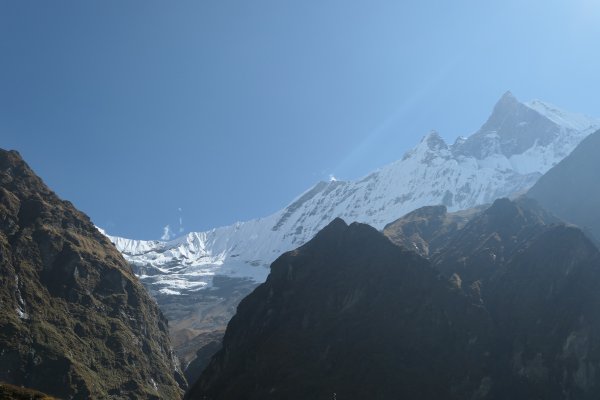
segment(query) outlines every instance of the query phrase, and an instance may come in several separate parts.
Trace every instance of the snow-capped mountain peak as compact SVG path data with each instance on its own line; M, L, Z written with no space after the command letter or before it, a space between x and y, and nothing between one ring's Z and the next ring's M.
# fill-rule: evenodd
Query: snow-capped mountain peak
M446 157L450 155L449 148L447 144L437 131L433 130L422 138L418 145L405 153L401 162L403 162L409 159L416 159L426 164L439 157Z
M567 112L549 103L537 99L526 103L525 105L535 111L547 118L556 124L565 128L578 131L584 131L597 126L600 125L600 119L590 117L583 114Z
M432 131L401 159L357 181L336 181L320 182L299 196L286 207L270 216L204 232L195 232L171 241L142 241L111 237L115 244L132 264L136 272L155 295L185 295L210 287L216 274L261 281L268 275L267 265L283 252L303 244L335 217L366 223L378 228L421 206L443 204L451 211L472 207L528 189L539 177L573 150L582 139L600 126L598 120L567 112L537 100L523 104L507 91L496 104L491 115L479 130L467 137L460 137L450 146L436 131Z

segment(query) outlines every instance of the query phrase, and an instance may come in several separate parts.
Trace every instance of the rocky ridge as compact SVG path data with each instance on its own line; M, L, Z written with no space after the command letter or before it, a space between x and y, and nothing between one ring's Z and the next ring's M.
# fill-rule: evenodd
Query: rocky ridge
M270 277L242 302L227 329L222 348L216 355L186 398L236 399L302 398L329 399L336 396L350 399L373 398L466 399L594 399L600 394L600 317L596 311L600 305L600 251L577 227L564 225L531 201L500 199L484 211L472 215L463 227L455 230L429 261L418 254L418 249L405 250L387 239L383 234L368 226L335 220L307 244L278 258L272 265ZM422 219L452 220L430 210L421 210ZM440 225L443 232L448 233L447 224ZM441 235L432 234L419 236L436 238ZM398 239L403 231L393 232Z

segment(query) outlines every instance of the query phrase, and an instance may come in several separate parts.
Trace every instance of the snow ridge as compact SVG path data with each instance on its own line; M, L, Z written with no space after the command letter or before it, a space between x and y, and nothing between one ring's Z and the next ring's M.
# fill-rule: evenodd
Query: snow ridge
M452 212L491 202L496 198L510 196L528 189L549 169L569 154L583 138L600 128L599 120L563 111L551 105L537 100L525 104L518 102L509 91L501 98L487 122L477 132L448 146L436 131L427 134L416 147L406 153L403 158L357 181L338 181L320 182L297 198L285 208L267 217L201 232L193 232L171 241L144 241L108 236L133 266L135 272L154 295L185 295L211 287L214 276L219 275L248 279L258 283L263 282L268 274L268 265L282 253L305 243L335 217L367 223L378 228L421 206L443 204Z

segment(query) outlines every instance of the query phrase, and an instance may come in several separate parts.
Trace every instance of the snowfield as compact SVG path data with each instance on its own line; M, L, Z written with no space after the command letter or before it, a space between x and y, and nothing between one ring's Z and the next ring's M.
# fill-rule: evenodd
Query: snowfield
M566 112L539 100L521 104L508 92L499 101L490 117L480 130L467 138L461 137L449 146L436 131L426 135L416 147L406 153L403 158L357 181L339 181L319 182L283 209L267 217L218 228L205 232L193 232L171 241L145 241L108 236L130 263L144 284L155 294L178 296L210 288L215 275L243 278L259 283L265 280L269 272L268 265L282 253L302 245L335 217L340 217L349 222L363 222L380 229L386 224L417 208L427 205L445 204L451 212L483 204L527 190L547 171L571 152L583 138L600 128L600 121L581 115Z

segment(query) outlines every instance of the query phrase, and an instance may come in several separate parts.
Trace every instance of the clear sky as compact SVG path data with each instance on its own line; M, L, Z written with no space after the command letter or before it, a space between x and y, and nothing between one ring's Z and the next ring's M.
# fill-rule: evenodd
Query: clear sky
M71 201L111 234L144 239L159 239L167 223L175 233L206 229L267 215L281 208L319 180L357 178L400 157L432 128L449 141L474 132L485 121L497 99L509 88L521 100L539 98L570 110L600 117L600 0L409 1L385 0L260 0L128 1L0 0L0 148L16 149L59 195Z

